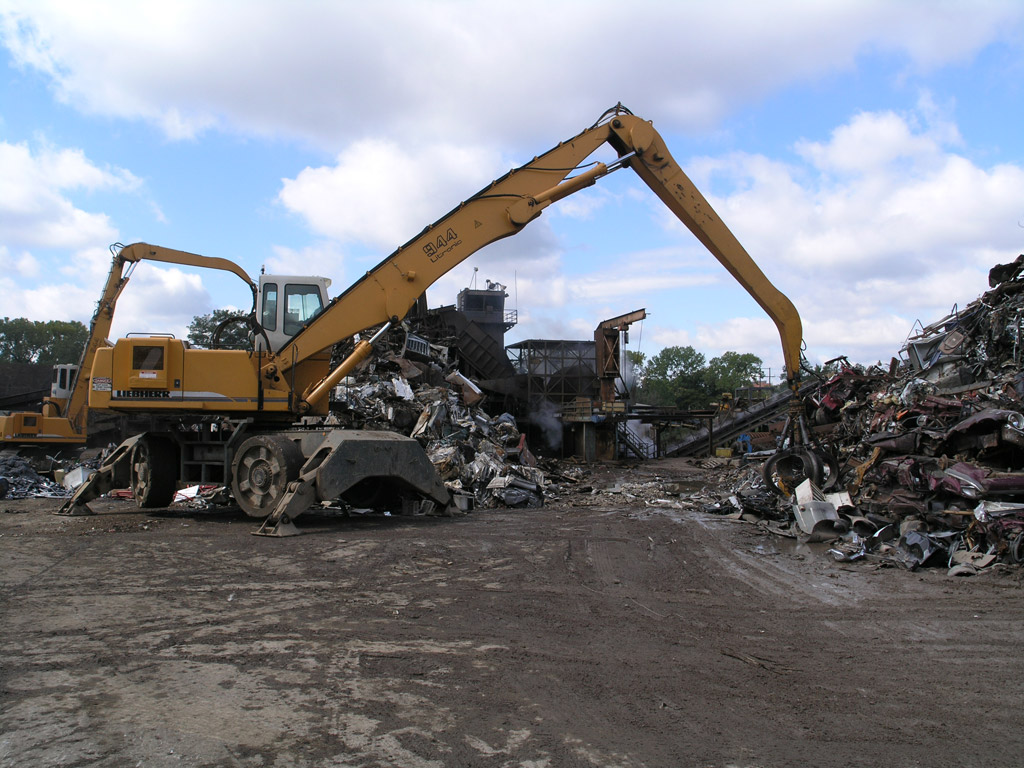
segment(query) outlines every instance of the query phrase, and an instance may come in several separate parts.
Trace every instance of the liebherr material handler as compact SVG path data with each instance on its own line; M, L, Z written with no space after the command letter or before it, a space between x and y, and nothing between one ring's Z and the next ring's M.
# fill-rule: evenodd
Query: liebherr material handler
M91 407L153 414L163 427L131 438L117 448L107 463L61 510L71 514L109 488L130 484L140 506L166 506L179 482L224 482L247 515L265 519L261 532L279 536L295 532L291 521L316 502L357 499L363 504L403 497L406 503L444 507L452 500L417 441L391 433L335 429L309 424L327 413L329 392L371 353L375 341L400 321L431 284L482 247L519 232L549 206L622 167L631 168L708 249L771 317L780 333L789 386L796 392L800 373L801 325L797 309L767 278L672 157L655 128L620 105L609 110L590 128L494 181L392 253L339 296L321 307L322 293L309 279L262 280L256 290L254 350L194 350L180 340L161 336L131 336L95 352L89 401ZM329 353L336 343L376 327L373 337L360 339L349 356L332 370ZM820 476L822 463L803 447L794 421L790 452ZM606 142L616 151L617 160L582 166ZM129 247L160 254L165 249L139 244Z
M127 285L138 262L146 259L182 265L229 271L243 279L256 295L256 286L242 269L231 261L166 249L132 246L125 248L115 244L111 267L91 322L88 336L78 365L60 364L54 366L50 397L43 398L41 412L14 412L0 416L0 447L22 447L33 446L51 449L63 446L83 446L87 440L89 387L94 359L98 349L110 346L108 339L118 299Z

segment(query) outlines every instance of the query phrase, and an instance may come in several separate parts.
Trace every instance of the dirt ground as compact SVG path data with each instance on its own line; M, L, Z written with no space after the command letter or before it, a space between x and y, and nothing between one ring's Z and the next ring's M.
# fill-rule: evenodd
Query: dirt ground
M1020 712L1024 681L1024 605L1019 574L1005 569L966 579L947 578L944 568L912 572L833 562L822 549L800 548L748 525L700 513L655 508L613 494L577 494L540 510L480 510L459 518L299 518L305 535L284 540L253 537L254 522L237 512L139 512L128 502L102 501L96 517L56 518L56 500L0 501L2 570L0 762L4 766L519 766L985 766L1018 764L1024 743ZM683 463L649 462L628 475L686 479Z

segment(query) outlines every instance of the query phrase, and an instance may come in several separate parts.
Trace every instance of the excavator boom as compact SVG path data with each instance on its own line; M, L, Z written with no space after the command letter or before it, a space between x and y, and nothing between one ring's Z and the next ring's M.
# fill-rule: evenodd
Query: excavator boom
M775 288L674 159L652 125L619 106L607 112L595 125L495 181L439 219L360 278L278 352L275 371L285 371L345 338L374 325L401 319L432 283L487 244L518 233L550 204L585 187L620 165L630 166L723 265L775 322L780 334L787 373L791 386L798 379L802 333L799 316L793 304ZM620 159L610 167L599 163L585 172L569 178L598 148L607 143L615 149Z

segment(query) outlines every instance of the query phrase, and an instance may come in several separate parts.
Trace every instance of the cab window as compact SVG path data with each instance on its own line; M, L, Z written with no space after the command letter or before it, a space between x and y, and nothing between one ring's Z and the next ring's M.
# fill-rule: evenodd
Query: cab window
M276 283L265 283L263 287L263 294L262 317L261 323L264 329L268 331L276 331L277 323L278 287Z
M285 288L285 308L284 333L290 336L298 333L302 326L320 312L323 307L322 301L318 286L305 284L288 284Z

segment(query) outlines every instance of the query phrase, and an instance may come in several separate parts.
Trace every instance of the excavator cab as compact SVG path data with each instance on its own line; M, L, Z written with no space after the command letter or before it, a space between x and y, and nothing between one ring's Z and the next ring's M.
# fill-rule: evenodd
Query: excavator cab
M43 412L48 415L57 416L63 411L72 394L74 388L79 366L74 364L58 364L53 366L52 378L49 398L44 399Z
M258 294L258 310L260 322L275 353L306 324L323 311L329 300L327 289L331 283L330 279L316 276L291 276L262 274L259 279ZM257 350L263 346L263 338L256 338Z
M71 395L79 365L69 364L59 364L53 366L53 376L51 386L50 398L67 400Z

